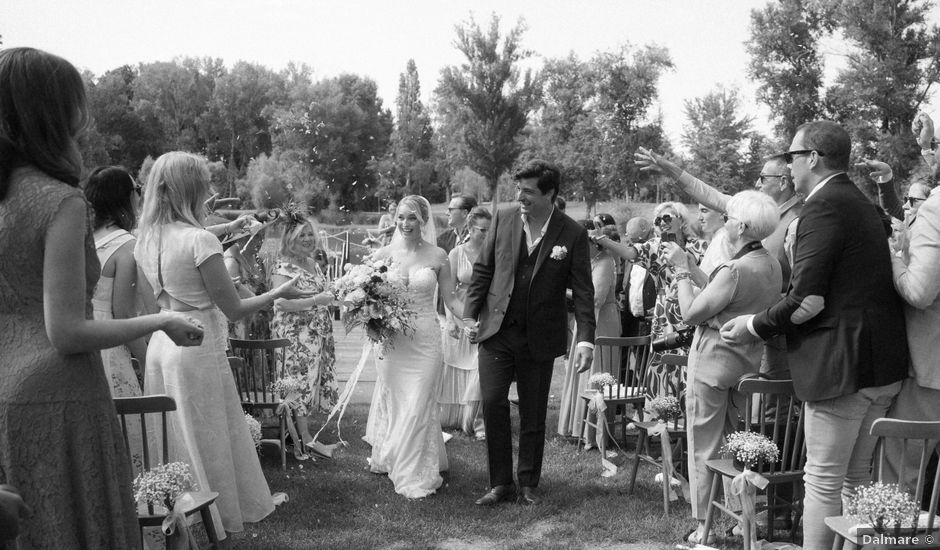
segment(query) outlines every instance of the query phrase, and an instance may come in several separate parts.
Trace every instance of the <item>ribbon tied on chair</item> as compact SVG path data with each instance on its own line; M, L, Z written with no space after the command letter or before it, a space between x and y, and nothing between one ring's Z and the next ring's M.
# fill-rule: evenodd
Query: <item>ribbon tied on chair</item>
M646 427L650 436L659 437L661 446L661 451L664 473L663 483L671 483L672 478L677 480L683 497L686 502L691 502L691 494L688 480L678 472L673 462L673 451L667 425L662 420L651 424L647 423L638 423Z
M174 506L164 519L161 525L161 529L166 538L166 550L198 550L199 546L190 531L185 515Z
M756 523L755 519L756 515L756 493L758 489L765 489L769 483L767 479L758 473L751 470L746 467L743 471L732 479L730 487L731 494L738 496L740 499L742 507L742 516L751 526L750 530L751 548L755 550L760 550L761 546L758 544Z
M356 386L363 370L370 356L373 355L373 345L371 341L367 341L363 346L359 361L357 365L352 372L343 389L336 403L332 408L324 424L317 432L314 436L310 446L323 445L318 443L318 438L320 434L329 424L332 419L336 416L337 433L338 441L337 445L348 445L341 437L341 421Z
M596 391L587 405L589 411L595 414L597 426L595 433L596 442L600 453L602 466L604 470L601 477L611 477L617 474L618 467L607 459L606 450L606 437L609 433L609 429L605 413L607 406L601 391Z

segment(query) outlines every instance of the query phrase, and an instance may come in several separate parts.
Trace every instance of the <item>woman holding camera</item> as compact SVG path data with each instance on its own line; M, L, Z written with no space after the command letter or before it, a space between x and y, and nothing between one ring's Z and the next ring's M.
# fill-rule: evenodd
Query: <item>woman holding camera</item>
M733 429L729 395L742 375L759 372L763 343L759 341L745 345L731 345L721 339L719 330L723 323L740 315L757 313L771 306L778 300L782 279L780 263L761 246L761 240L770 235L776 227L779 217L776 205L770 197L758 191L742 191L728 201L724 225L730 245L734 251L732 258L716 267L711 274L709 283L699 292L693 284L689 255L673 242L664 244L666 261L674 267L680 312L688 325L696 327L688 362L686 401L686 421L689 449L688 466L693 516L698 520L698 528L687 538L690 543L710 543L702 540L710 486L705 465L706 460L716 458L727 429Z
M673 267L665 262L664 245L671 242L691 254L696 264L700 263L708 245L706 241L696 238L689 224L690 217L685 206L674 202L663 202L654 209L656 236L644 242L631 245L618 243L603 235L594 236L594 242L609 251L646 269L656 283L657 291L651 330L651 337L655 344L650 360L646 383L649 395L656 396L664 394L663 386L670 373L663 371L661 363L663 351L675 354L687 354L689 341L680 337L688 330L678 306L678 292Z

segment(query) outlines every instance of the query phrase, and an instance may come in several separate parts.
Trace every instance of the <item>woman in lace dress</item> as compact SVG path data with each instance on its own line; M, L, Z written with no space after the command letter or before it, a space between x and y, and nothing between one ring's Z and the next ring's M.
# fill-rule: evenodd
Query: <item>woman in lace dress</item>
M470 342L464 331L459 329L452 314L448 311L443 343L443 355L444 369L439 396L441 411L441 423L444 428L458 428L480 440L485 439L485 431L483 426L477 357L477 345ZM455 293L458 303L462 304L472 275L473 265L482 248L483 242L491 224L492 216L488 210L482 207L474 207L468 217L468 241L455 247L448 255L451 271L455 278Z
M286 352L285 370L286 374L303 379L301 397L291 405L296 415L300 436L304 444L312 440L309 428L311 415L321 412L328 413L337 400L338 394L335 378L335 356L331 314L327 306L333 303L334 298L322 269L314 258L322 248L318 230L314 223L306 217L297 215L289 217L282 239L278 258L271 275L272 284L276 286L294 278L299 278L298 287L315 294L311 297L291 300L283 299L276 301L271 327L272 337L289 339L292 343ZM295 447L295 456L303 456L301 447L298 443Z
M368 421L365 440L372 446L370 466L374 473L387 473L398 493L408 498L423 498L435 492L442 484L441 472L449 468L439 417L437 394L440 382L442 354L441 335L434 296L439 285L446 306L460 319L462 311L455 298L450 266L446 253L434 244L435 233L427 199L411 194L400 201L396 216L396 231L391 244L376 251L373 257L392 261L391 277L404 283L416 313L414 335L394 337L392 348L384 352L378 348L377 379Z
M92 214L78 185L82 162L76 139L88 121L83 81L78 71L64 59L33 48L10 48L0 51L0 259L0 424L0 484L15 485L34 513L22 521L15 547L122 549L139 547L140 541L131 486L131 468L98 350L115 347L155 331L183 345L199 345L203 330L186 314L167 312L128 319L92 320L91 294L100 272L93 241Z
M233 281L240 298L248 298L266 292L268 288L265 266L258 255L263 244L265 235L264 224L252 218L243 230L223 241L223 248L228 245L223 254L223 260L226 268ZM229 323L229 337L241 339L266 339L270 337L270 312L264 308L241 319Z
M279 298L305 297L309 293L295 289L296 281L289 281L259 296L240 299L223 262L221 242L201 226L205 215L202 206L208 195L210 174L205 159L189 153L173 152L159 156L148 177L135 257L153 291L157 303L163 311L182 311L200 320L205 328L205 339L199 347L181 348L160 334L155 334L149 343L144 390L146 395L167 394L175 399L178 411L170 417L170 459L188 462L201 489L220 493L216 503L224 532L240 532L244 522L258 522L273 511L274 504L246 423L230 366L226 357L227 333L226 317L235 320L272 304Z

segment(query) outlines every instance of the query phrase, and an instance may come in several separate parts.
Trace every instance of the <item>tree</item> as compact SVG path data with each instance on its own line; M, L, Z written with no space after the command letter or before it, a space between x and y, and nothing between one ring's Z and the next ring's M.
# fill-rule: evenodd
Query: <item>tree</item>
M757 90L757 98L769 107L775 122L776 137L782 143L788 144L800 124L820 118L824 110L819 93L823 82L823 62L818 50L819 41L831 26L826 10L821 10L817 3L803 0L777 0L760 9L753 10L751 14L751 39L746 46L751 59L748 69L749 76L762 84Z
M272 144L269 129L271 112L268 107L286 104L287 98L284 79L281 75L260 65L241 61L235 64L230 71L216 78L207 110L200 118L200 127L206 139L207 153L210 157L223 160L228 167L230 176L229 194L234 191L234 176L243 172L251 159L262 153L270 153Z
M377 95L377 86L373 80L351 74L345 74L338 77L319 81L311 89L312 101L305 107L276 110L274 114L274 143L281 151L294 150L299 152L299 161L309 166L312 174L324 182L324 192L329 198L333 210L360 210L374 190L378 180L372 166L375 160L386 153L392 128L392 113L382 107L382 101Z
M522 19L500 40L499 17L494 14L486 31L480 28L473 19L456 28L457 38L454 46L466 57L467 62L459 67L444 67L436 92L447 129L446 138L452 140L460 159L469 167L487 179L491 192L495 198L500 175L509 169L515 162L521 149L520 137L527 123L528 116L535 104L537 87L529 70L522 72L519 67L520 62L531 55L519 46L525 29Z
M932 7L932 2L925 0L846 0L830 3L834 18L851 48L847 53L848 65L838 76L834 85L826 90L827 104L833 118L847 126L859 156L876 156L892 166L899 180L906 178L920 163L919 150L911 133L911 123L935 82L940 78L940 27L927 25L926 16Z
M750 181L743 172L749 161L745 154L753 117L739 115L741 107L740 99L736 90L728 90L720 86L717 89L700 98L685 101L685 114L688 122L682 135L682 140L691 153L691 172L703 179L723 188L728 192L734 192L749 186Z

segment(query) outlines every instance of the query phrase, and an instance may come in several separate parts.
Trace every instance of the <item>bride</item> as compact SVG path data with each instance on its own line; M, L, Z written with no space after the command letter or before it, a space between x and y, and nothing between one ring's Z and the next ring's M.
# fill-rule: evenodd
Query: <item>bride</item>
M446 305L459 320L462 309L454 296L454 286L447 254L435 245L435 231L428 201L421 196L411 195L400 200L395 219L396 231L391 243L375 252L374 259L388 259L394 263L389 276L399 279L406 287L416 313L414 333L409 336L399 335L394 338L391 349L379 354L376 384L368 420L365 439L372 447L370 462L372 472L387 473L394 484L396 492L408 498L423 498L435 492L444 482L439 472L448 470L448 465L436 398L442 372L442 342L435 302L435 290L439 287Z

